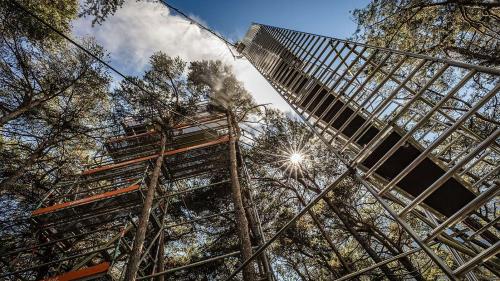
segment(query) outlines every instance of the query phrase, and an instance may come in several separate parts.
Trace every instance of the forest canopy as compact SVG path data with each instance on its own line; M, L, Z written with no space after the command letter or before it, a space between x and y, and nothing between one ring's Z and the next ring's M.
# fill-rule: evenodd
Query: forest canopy
M125 0L14 1L0 0L0 275L9 273L9 280L41 280L52 274L110 261L113 267L108 273L115 280L135 280L137 274L160 274L158 280L223 280L244 262L249 261L237 277L246 281L274 280L333 280L379 264L357 275L354 280L436 280L444 277L443 272L419 246L409 228L423 237L447 217L419 209L408 216L408 223L401 223L391 210L402 211L409 200L409 194L393 192L378 196L370 187L385 184L392 179L381 176L372 177L369 186L357 173L348 146L342 147L345 136L326 141L323 134L311 130L320 120L287 112L257 102L231 67L218 60L189 61L158 50L151 52L146 68L134 75L120 73L110 67L109 54L93 37L84 37L70 43L72 23L83 16L89 18L94 26L102 24L125 4ZM500 5L493 1L375 0L352 13L357 29L352 39L375 46L454 60L496 69L500 66ZM383 88L385 97L402 89L407 80L414 91L403 89L397 98L403 105L419 94L429 102L417 104L416 113L400 116L406 125L417 123L412 119L442 105L448 116L427 129L419 144L397 124L373 119L369 122L383 139L399 134L402 149L413 148L419 153L432 143L424 135L437 136L452 126L465 112L472 112L456 140L447 142L439 155L429 161L437 167L453 167L463 155L445 153L449 147L469 154L475 139L483 140L498 132L500 113L498 95L493 94L475 111L474 107L497 88L498 76L469 74L470 84L457 95L445 96L459 87L464 70L445 71L448 65L434 64L426 69L416 58L398 53L386 61L375 54L373 64L356 74L368 81L378 69L391 69L402 56L408 68L400 72L381 72L366 89L376 91ZM41 208L86 201L81 194L100 197L100 188L116 196L111 189L120 179L119 188L139 188L141 209L135 205L123 216L111 221L103 231L93 224L90 233L100 233L91 239L64 240L65 231L54 231L33 218L33 211ZM461 257L485 250L491 241L469 239L466 246L456 245L461 233L450 231L429 244L439 257L456 269L461 265ZM145 161L146 170L125 170L118 180L87 177L87 173L124 166L137 160ZM497 274L494 262L490 261L473 275L485 281ZM485 221L498 213L494 202L474 214ZM469 184L474 196L498 184L494 179L483 185ZM79 258L88 254L87 249L103 245L89 259L67 262L68 252ZM138 136L146 138L118 149L112 143ZM497 151L477 156L495 166ZM458 172L472 182L484 179L467 172L472 166ZM29 249L32 256L7 259L18 254L17 249ZM34 262L41 264L27 274L12 269L27 268ZM290 59L289 69L306 69L304 65ZM275 238L265 251L255 253L270 237ZM354 97L342 96L345 102L364 98L365 91ZM368 141L351 149L357 153L372 144ZM189 178L191 170L203 170L203 177ZM318 79L309 77L312 85L325 89ZM448 250L450 245L464 251L459 253ZM488 180L495 172L482 170ZM380 130L391 125L396 133ZM436 73L446 74L429 83ZM77 238L85 232L69 231ZM55 258L62 258L61 264L53 265ZM391 74L390 86L382 88ZM497 224L475 225L477 229ZM359 106L359 116L367 112ZM166 275L171 268L180 270ZM429 221L436 216L441 221ZM221 256L226 259L209 260Z

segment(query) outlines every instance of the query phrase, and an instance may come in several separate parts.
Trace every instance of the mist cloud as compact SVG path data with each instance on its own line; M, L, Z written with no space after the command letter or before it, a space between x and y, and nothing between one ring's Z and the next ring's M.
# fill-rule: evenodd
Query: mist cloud
M290 108L267 82L253 67L246 59L234 59L227 46L219 39L179 16L171 14L168 8L159 3L128 1L114 16L108 17L103 24L92 27L90 18L80 19L74 23L73 32L77 37L92 36L110 53L110 59L112 64L127 75L140 75L148 65L149 58L155 51L162 51L172 57L178 56L187 61L203 60L219 60L232 67L238 80L242 81L245 87L253 96L257 103L272 103L274 107L278 108L284 111L290 111Z

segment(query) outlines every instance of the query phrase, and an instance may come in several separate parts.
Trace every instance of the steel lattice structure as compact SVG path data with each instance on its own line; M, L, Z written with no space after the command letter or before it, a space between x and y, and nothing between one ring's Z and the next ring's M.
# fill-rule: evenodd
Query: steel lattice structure
M355 42L254 23L237 48L257 69L345 165L342 174L325 188L268 240L264 239L257 212L252 204L251 195L246 198L246 213L254 225L251 229L255 250L251 259L238 263L240 254L231 224L221 225L235 215L229 203L230 192L227 160L228 126L225 116L202 110L196 116L163 132L169 136L159 187L155 195L143 251L139 263L138 280L189 280L200 266L230 279L255 258L260 280L275 280L266 253L267 248L319 201L348 177L357 181L374 197L414 241L413 246L391 257L337 278L341 280L352 279L421 250L450 279L478 280L475 273L479 270L500 277L498 214L490 211L496 205L499 188L499 128L484 117L489 103L499 98L500 70L362 44ZM22 245L15 243L3 245L0 255L0 278L7 280L122 280L132 247L154 160L159 156L160 133L144 120L129 118L106 142L92 165L55 186L44 196L29 218L33 233ZM184 236L190 247L204 250L205 255L182 263L163 252L168 250L181 256L189 250L183 243L167 243L168 237ZM425 233L417 233L408 221L417 219L431 230ZM210 244L210 234L217 222L224 239ZM218 202L219 213L210 213L204 205L214 193L211 203ZM241 182L250 181L240 158ZM463 102L463 97L476 97L472 103ZM184 226L194 229L190 234L182 233ZM449 261L436 251L444 248ZM321 233L327 241L329 234Z
M423 251L448 278L455 280L465 276L468 280L477 280L473 270L486 270L498 278L500 243L498 233L498 213L483 212L496 204L499 187L499 144L500 128L494 124L482 135L470 125L478 122L488 103L499 98L500 70L416 54L372 46L350 41L260 24L253 24L237 48L302 118L314 132L345 163L346 171L269 240L255 255L266 248L292 224L340 182L343 177L350 176L358 180L413 239L415 247L369 267L360 269L339 279L348 280L418 251ZM432 229L423 235L415 232L407 221L409 217L419 220ZM452 265L437 254L436 245L443 246L453 260ZM461 98L476 94L474 103L459 107ZM447 88L438 87L443 80L449 83ZM474 88L481 83L482 89Z
M103 151L95 156L92 164L79 173L58 184L42 198L37 209L33 210L30 218L34 236L24 240L22 245L15 243L2 246L0 276L1 280L123 280L133 243L154 161L159 155L160 134L157 128L138 118L126 118L115 135L110 136L104 144ZM137 276L137 280L191 280L190 274L200 268L210 269L206 276L230 270L227 264L236 264L240 255L238 239L235 235L234 210L232 206L228 159L228 124L225 114L207 111L206 103L194 118L190 118L168 130L169 139L165 150L159 185L156 191ZM179 263L175 257L187 252L189 247L203 249L203 255L194 260L188 260ZM266 280L271 280L268 261L261 255L257 274ZM245 207L252 223L258 223L258 215L251 202L251 198L246 197ZM254 248L263 242L260 227L254 227L252 234ZM246 182L244 167L240 167L242 184ZM184 240L172 243L177 235L181 235ZM211 240L214 233L220 236L215 242Z

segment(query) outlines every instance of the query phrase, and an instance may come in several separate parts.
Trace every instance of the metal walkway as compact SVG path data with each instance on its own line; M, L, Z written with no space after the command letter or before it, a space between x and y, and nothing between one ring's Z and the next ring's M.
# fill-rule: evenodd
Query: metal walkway
M499 140L498 112L491 113L494 101L499 99L500 70L367 45L349 41L259 24L253 24L237 48L257 69L315 132L342 160L358 181L363 184L415 241L415 247L399 255L404 256L422 248L448 278L455 280L465 275L468 280L477 280L472 270L486 270L498 278L500 261L496 255L500 252L498 217L495 207L499 188ZM416 218L432 229L423 235L416 233L407 222ZM361 269L340 279L350 279L391 261L387 260L370 268ZM451 263L437 255L436 244L446 246Z

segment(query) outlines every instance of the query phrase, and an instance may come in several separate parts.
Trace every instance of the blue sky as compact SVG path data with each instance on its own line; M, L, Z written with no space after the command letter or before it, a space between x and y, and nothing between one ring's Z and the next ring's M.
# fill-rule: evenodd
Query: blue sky
M232 39L237 39L243 36L251 22L255 22L304 31L340 38L346 38L352 35L356 28L350 12L355 9L364 7L370 2L366 0L314 0L310 1L298 0L216 0L212 1L194 0L168 0L167 2L182 11L200 18L212 28Z
M219 60L232 67L236 76L259 103L272 103L275 107L288 112L291 108L283 101L265 79L244 58L235 59L222 41L171 11L162 4L143 1L127 0L122 8L118 9L115 15L108 17L102 25L91 26L91 18L78 19L73 26L73 33L77 38L92 37L108 52L109 63L127 75L140 76L149 66L149 57L157 51L161 51L172 57L178 56L186 61L207 60ZM204 0L169 0L168 3L200 21L216 31L233 40L241 40L252 22L256 22L342 38L346 38L352 35L356 28L352 20L350 10L365 7L369 0L331 1L322 0L314 1L290 0L286 1L258 0L249 1L237 0Z

